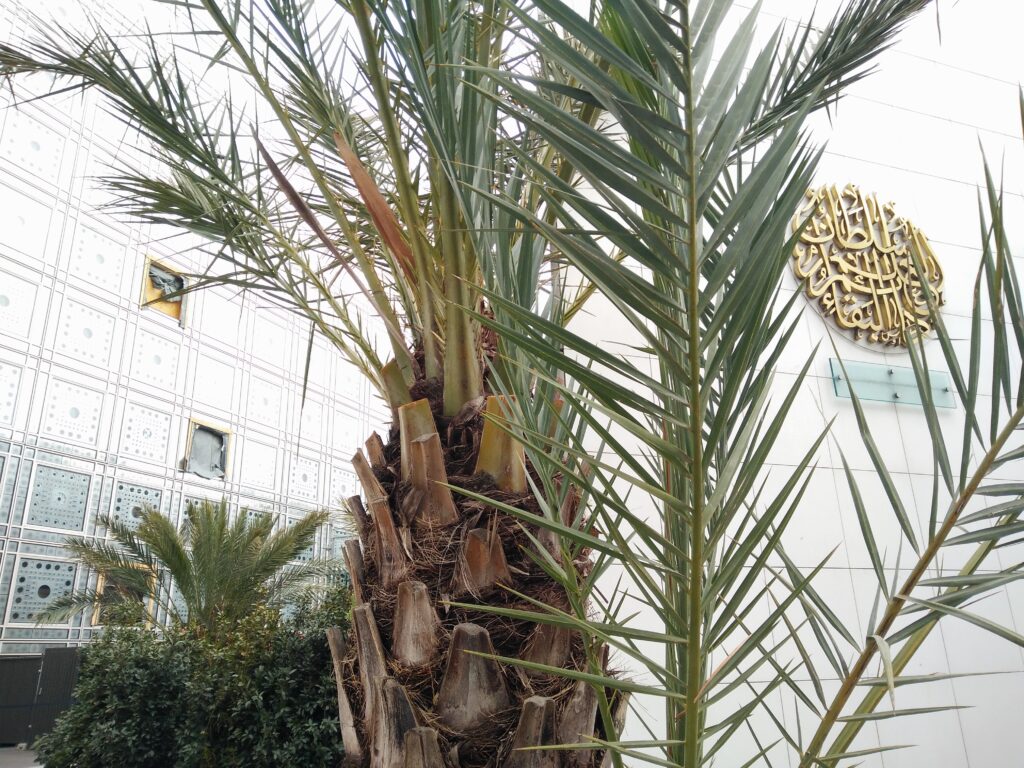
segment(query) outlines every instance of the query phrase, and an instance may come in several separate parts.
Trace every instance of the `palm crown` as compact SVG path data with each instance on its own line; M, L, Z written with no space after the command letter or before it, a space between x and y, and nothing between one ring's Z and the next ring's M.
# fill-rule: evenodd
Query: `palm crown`
M678 83L679 56L691 45L693 78L707 80L706 105L697 116L703 125L708 163L698 214L714 217L726 170L735 167L741 152L774 135L793 115L822 106L866 72L864 65L927 0L860 0L817 31L773 38L762 56L757 81L748 78L742 101L727 109L752 40L752 16L721 67L708 69L718 27L731 2L704 2L694 14L693 39L688 42L672 24L670 10L639 4L643 25L612 3L594 10L589 21L561 3L540 2L531 11L516 4L339 2L334 11L297 0L271 0L248 9L242 4L201 0L188 6L189 29L174 33L169 47L154 35L139 46L96 29L43 31L29 45L0 48L2 74L50 73L66 88L100 89L115 115L140 133L162 168L156 175L120 166L107 179L124 213L197 233L206 241L212 267L194 279L191 290L214 282L256 289L304 317L359 366L393 408L408 400L408 388L419 378L442 378L448 417L483 392L481 337L472 313L480 309L483 285L519 307L533 308L544 288L558 292L556 317L571 318L597 284L585 279L577 294L565 296L551 270L559 249L513 213L517 205L553 225L558 206L593 169L593 162L623 156L607 135L610 124L636 125L631 104L672 120L655 101ZM516 119L526 105L571 116L576 134L571 148L541 123ZM653 124L629 147L641 165L657 165L667 125ZM242 94L206 96L191 71L221 70ZM370 310L383 324L386 345L378 350L360 320ZM643 41L643 32L662 13L671 39ZM597 71L610 102L583 87ZM631 202L658 211L658 191ZM235 106L234 97L250 102L248 111Z

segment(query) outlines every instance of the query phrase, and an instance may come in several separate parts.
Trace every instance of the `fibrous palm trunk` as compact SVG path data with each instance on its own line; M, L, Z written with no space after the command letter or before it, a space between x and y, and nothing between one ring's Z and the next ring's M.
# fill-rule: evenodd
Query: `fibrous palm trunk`
M492 654L571 668L585 667L583 640L569 629L506 618L464 604L535 609L523 596L568 610L564 594L530 556L531 541L517 521L487 504L449 491L444 482L534 512L539 505L528 489L523 452L486 413L501 419L500 399L483 397L466 405L453 419L442 416L442 388L436 380L413 386L413 401L400 407L387 444L375 432L352 460L366 496L347 500L359 534L344 549L355 592L353 635L342 658L338 657L339 705L348 763L383 768L462 766L577 768L600 765L604 757L595 750L528 750L519 748L583 742L597 731L597 692L586 683L503 665L485 656ZM589 561L580 558L572 567L585 572Z

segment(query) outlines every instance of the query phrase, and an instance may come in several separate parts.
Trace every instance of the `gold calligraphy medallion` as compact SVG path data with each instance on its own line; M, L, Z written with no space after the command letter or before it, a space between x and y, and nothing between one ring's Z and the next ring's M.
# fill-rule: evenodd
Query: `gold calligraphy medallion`
M881 204L875 195L866 195L852 183L841 189L834 185L808 191L792 222L794 234L807 221L793 250L793 267L809 298L815 301L824 315L832 318L839 327L852 332L855 339L889 346L906 345L911 337L929 332L933 324L924 283L928 285L937 307L942 304L943 273L924 234L907 220L896 214L892 203Z

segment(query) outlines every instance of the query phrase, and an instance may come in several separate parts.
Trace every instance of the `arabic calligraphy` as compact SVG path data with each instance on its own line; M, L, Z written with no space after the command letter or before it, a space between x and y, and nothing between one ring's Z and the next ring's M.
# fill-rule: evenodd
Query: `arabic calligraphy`
M836 185L809 190L792 221L793 233L800 232L793 254L793 267L809 298L842 329L852 331L854 338L888 346L906 346L910 338L927 333L933 325L926 283L936 307L942 304L943 274L925 235L910 222L896 214L893 203L880 203L875 195L867 195L851 183L840 190Z

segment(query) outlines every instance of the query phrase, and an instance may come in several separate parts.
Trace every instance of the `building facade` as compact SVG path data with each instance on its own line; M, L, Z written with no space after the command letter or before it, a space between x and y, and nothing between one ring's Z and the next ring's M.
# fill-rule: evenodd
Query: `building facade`
M96 575L69 561L61 544L67 535L103 536L99 518L106 514L131 524L146 503L179 520L189 499L226 499L233 509L269 510L285 525L313 508L332 507L356 490L349 459L374 425L387 417L361 375L324 344L314 343L304 401L302 390L310 328L250 294L204 289L177 301L142 304L159 293L160 276L194 272L207 265L183 240L102 212L104 198L95 180L109 162L149 163L123 126L102 111L93 94L10 106L32 94L17 87L0 98L0 654L37 653L49 646L85 643L93 632L88 614L63 624L37 626L35 614L67 590L95 586ZM0 7L0 36L25 32L27 13L17 2ZM310 555L334 552L341 529L322 529ZM93 9L121 24L114 2Z

